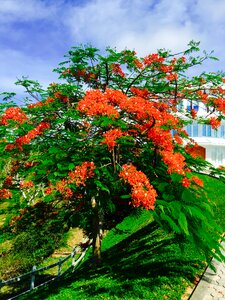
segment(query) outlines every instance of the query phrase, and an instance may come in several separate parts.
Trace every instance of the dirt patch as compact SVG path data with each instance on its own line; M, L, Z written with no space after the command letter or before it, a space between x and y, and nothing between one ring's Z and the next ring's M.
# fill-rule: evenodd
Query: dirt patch
M80 244L84 240L85 236L83 232L84 231L79 228L71 228L67 234L68 234L68 238L65 246L58 248L60 249L55 250L51 257L60 257L69 255L71 253L75 246Z

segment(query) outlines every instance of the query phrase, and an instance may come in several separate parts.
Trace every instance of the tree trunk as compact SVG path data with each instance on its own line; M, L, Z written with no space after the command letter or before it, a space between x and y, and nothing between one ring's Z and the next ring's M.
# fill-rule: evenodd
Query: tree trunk
M95 264L99 264L101 261L101 247L102 237L101 222L99 208L94 196L93 198L92 196L91 203L93 210L93 221L92 219L93 225L92 229L93 247L93 260Z

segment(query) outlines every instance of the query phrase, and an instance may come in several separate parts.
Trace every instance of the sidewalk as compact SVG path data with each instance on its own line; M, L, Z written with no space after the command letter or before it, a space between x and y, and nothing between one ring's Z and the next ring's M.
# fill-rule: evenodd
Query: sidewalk
M221 300L225 300L225 262L219 262L216 260L214 258L212 262L216 269L216 273L213 271L208 267L193 293L189 299L190 300ZM225 249L225 243L222 243L222 245ZM225 251L223 251L223 252L225 256Z

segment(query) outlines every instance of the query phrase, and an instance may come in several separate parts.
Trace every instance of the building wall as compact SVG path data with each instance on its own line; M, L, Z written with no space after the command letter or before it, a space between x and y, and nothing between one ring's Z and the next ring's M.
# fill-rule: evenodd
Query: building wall
M205 156L206 160L213 164L216 168L217 167L222 165L225 166L225 124L223 124L217 129L219 130L214 130L210 125L202 124L197 124L197 122L192 123L194 124L190 124L186 126L185 130L188 132L189 136L193 138L198 144L206 149L205 153L206 155Z
M216 130L211 127L211 125L205 124L198 124L195 120L192 124L188 124L185 128L190 137L191 137L201 146L205 148L205 159L211 163L216 167L221 166L221 165L225 166L225 121L221 121L221 126ZM203 103L198 104L197 102L193 101L192 102L188 101L184 101L182 105L179 109L184 112L188 110L195 109L199 118L200 116L204 117L210 115L212 116L213 114L210 114L209 110L205 107Z

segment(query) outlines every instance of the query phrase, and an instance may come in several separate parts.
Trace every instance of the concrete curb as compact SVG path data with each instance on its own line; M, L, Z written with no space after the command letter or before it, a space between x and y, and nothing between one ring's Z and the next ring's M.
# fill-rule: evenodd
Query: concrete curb
M221 300L225 300L225 262L219 262L215 259L213 259L212 262L216 269L216 273L208 267L206 269L202 277L194 291L190 297L189 300ZM225 242L223 242L222 245L225 249ZM225 251L223 251L224 256L225 255Z

